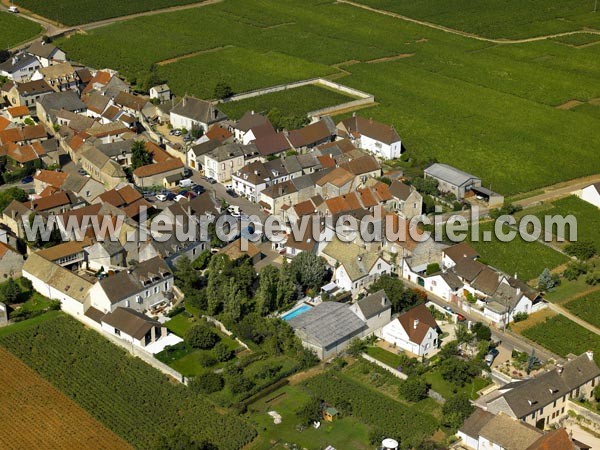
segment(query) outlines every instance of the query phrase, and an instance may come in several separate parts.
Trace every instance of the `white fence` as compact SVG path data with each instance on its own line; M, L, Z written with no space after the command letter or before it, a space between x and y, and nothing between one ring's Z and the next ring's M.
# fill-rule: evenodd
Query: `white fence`
M376 359L365 353L362 353L361 356L366 360L382 368L397 377L405 381L408 377L407 375L401 372L396 369L391 367Z

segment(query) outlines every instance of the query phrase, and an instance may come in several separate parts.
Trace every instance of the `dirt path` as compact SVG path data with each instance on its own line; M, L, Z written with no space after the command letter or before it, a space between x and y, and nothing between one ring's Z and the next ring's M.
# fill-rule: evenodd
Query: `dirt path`
M544 193L525 198L514 202L514 204L518 205L524 208L535 206L547 201L556 200L570 195L574 192L597 182L600 182L600 174L597 174L571 180L544 188Z
M292 375L288 378L290 385L296 385L323 372L326 368L324 363L320 363L320 364L309 369Z
M226 45L205 50L201 50L176 57L164 60L156 63L158 66L162 66L178 62L178 61L194 57L202 54L215 52L229 48L233 48L233 45Z
M548 303L550 309L566 317L576 323L580 325L590 331L600 336L600 329L596 327L575 315L571 313L565 308L553 303Z
M411 57L415 55L414 53L403 53L405 54L393 55L395 56L386 57L370 60L365 61L365 63L369 64L373 64L387 62L403 59Z
M499 39L489 38L466 32L440 25L412 18L396 13L371 7L366 5L354 2L350 0L337 0L337 3L341 3L346 4L370 11L427 27L449 33L476 40L498 44L517 44L540 41L558 37L580 34L591 34L600 35L600 31L594 30L582 30L552 34L522 39L507 39L503 38Z

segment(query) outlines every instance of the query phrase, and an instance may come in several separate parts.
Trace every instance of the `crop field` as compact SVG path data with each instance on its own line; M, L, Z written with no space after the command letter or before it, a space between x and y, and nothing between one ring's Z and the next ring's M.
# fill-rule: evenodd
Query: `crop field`
M597 363L600 363L600 337L594 333L575 323L562 315L557 315L533 326L520 333L551 351L563 357L570 353L579 355L589 350L594 351L594 357Z
M20 359L107 427L137 448L150 448L159 436L171 431L176 425L180 432L199 440L205 439L218 444L220 449L233 450L242 447L253 439L256 434L255 430L243 420L232 415L222 415L204 398L175 383L137 358L133 358L95 332L86 328L73 319L61 314L32 327L24 328L0 337L0 344Z
M112 449L119 450L132 449L129 445L98 422L74 402L59 391L5 349L0 348L0 378L2 382L0 393L0 414L3 431L0 435L0 447L7 450L44 448L61 449Z
M304 115L308 112L327 107L333 106L353 100L353 98L335 91L317 86L311 85L268 94L248 99L221 104L220 109L224 111L230 118L238 119L247 111L254 111L258 113L266 113L273 108L277 108L284 116L297 115Z
M596 207L586 202L575 196L571 196L552 202L553 203L535 214L543 222L545 214L553 216L557 215L565 217L571 215L575 216L577 220L577 240L592 240L600 251L600 210ZM569 229L566 227L567 236L564 238L568 238Z
M594 173L600 165L600 119L595 115L557 109L558 105L574 99L584 102L600 97L600 44L577 48L552 40L512 45L497 45L448 33L372 12L351 5L331 2L286 0L256 0L250 7L241 0L226 0L207 7L137 18L61 39L57 42L74 59L94 67L116 68L131 81L142 76L155 64L175 92L212 96L215 84L227 76L235 91L265 87L276 82L332 73L344 84L374 94L379 105L368 110L369 117L395 126L411 156L419 160L435 158L481 177L486 186L507 196ZM183 55L188 57L167 64L163 64ZM267 61L271 54L277 63Z
M131 0L127 1L113 0L104 1L90 0L48 0L44 1L34 0L15 0L14 3L35 13L42 16L66 25L74 25L83 24L116 17L192 3L200 3L200 0Z
M236 47L230 47L216 51L212 51L164 65L159 66L159 75L171 83L176 94L181 95L187 93L203 98L213 98L214 88L218 82L224 82L230 85L235 92L242 92L250 90L262 85L266 86L280 84L293 81L331 74L336 71L332 67L307 61L276 52L261 52L251 49Z
M590 44L600 42L600 35L596 34L586 33L582 33L580 34L576 34L566 35L554 38L557 41L569 45L577 47L585 46Z
M482 261L512 276L516 273L519 278L526 281L532 280L537 278L545 268L552 269L568 261L568 257L546 246L539 242L526 242L519 237L509 242L502 242L494 237L492 241L486 242L481 240L476 242L470 241L471 245L480 253ZM493 222L488 222L480 224L480 235L487 231L493 231Z
M574 314L593 325L600 328L600 290L593 293L576 299L564 304L567 309Z
M358 3L362 3L378 9L382 9L398 13L409 17L492 38L508 38L517 39L564 32L580 30L586 27L596 28L600 27L600 17L594 13L594 0L527 0L437 0L421 1L399 0L354 0Z
M4 11L0 11L0 49L7 49L33 38L42 31L42 27L36 23L22 18L10 13Z

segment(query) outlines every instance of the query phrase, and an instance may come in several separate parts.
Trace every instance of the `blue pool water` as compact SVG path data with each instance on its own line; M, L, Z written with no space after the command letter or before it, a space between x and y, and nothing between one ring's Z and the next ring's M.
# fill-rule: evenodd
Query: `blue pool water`
M287 313L280 317L284 320L288 321L296 317L310 309L311 309L311 306L305 304Z

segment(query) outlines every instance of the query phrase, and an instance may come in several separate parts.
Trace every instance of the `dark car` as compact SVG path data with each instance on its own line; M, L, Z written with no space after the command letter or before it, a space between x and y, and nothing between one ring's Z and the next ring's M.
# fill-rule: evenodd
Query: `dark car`
M197 197L197 194L192 191L188 191L190 192L186 192L185 197L191 200L192 199Z
M192 170L186 167L185 169L184 167L184 177L188 178L192 176Z
M184 196L186 196L187 195L189 191L187 190L182 190L177 194Z
M228 195L234 198L236 198L238 197L237 193L233 190L231 189L227 189L226 192Z
M166 200L169 201L173 201L176 197L176 195L174 193L170 192L166 194Z
M213 178L209 177L205 180L211 184L215 184L218 182Z
M201 194L206 191L204 187L200 185L197 185L192 188L192 191L198 195Z
M34 180L33 176L28 176L21 179L21 183L23 184L27 184L33 182Z

